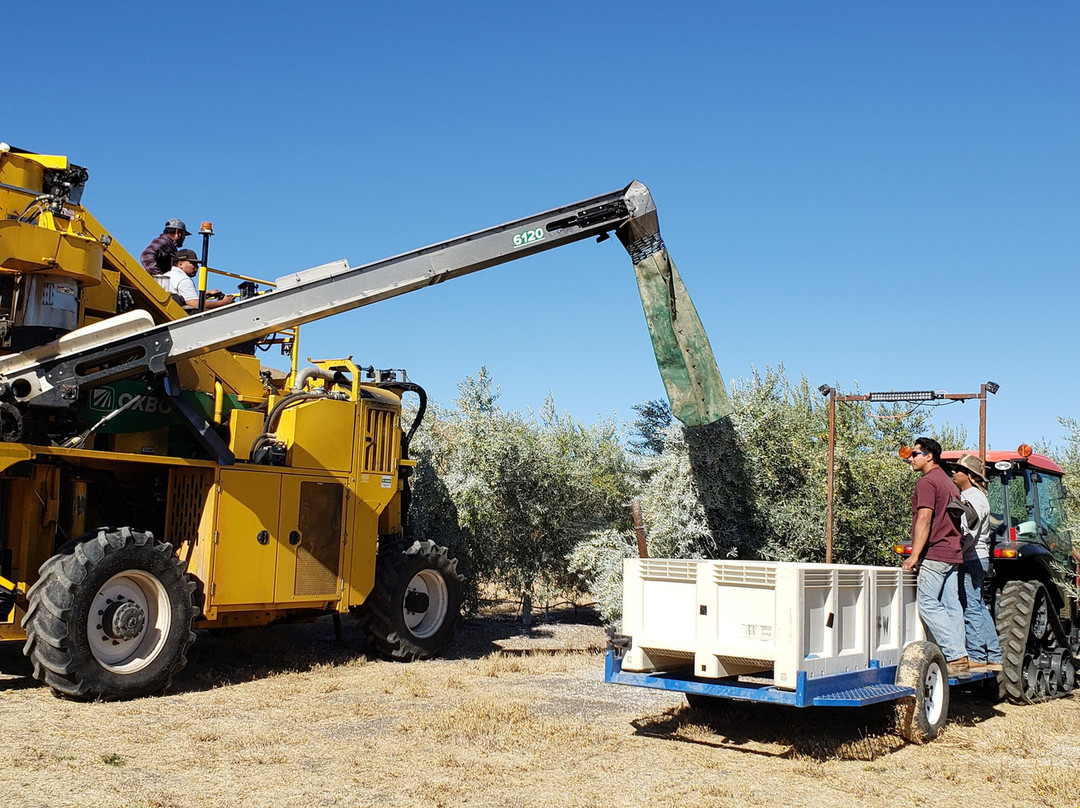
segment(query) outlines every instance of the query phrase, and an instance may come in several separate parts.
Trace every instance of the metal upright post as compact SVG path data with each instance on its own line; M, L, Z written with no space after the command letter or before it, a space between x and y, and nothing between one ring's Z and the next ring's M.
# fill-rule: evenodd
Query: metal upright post
M832 563L833 534L834 488L835 433L836 390L830 387L828 391L829 400L828 421L828 454L826 528L826 563Z
M212 222L202 222L199 232L203 237L202 254L202 262L200 267L198 297L198 310L201 312L205 310L206 295L207 287L209 239L213 234Z
M633 523L637 541L639 556L641 558L649 558L648 554L646 538L646 534L644 526L641 505L639 499L635 497L631 501L631 507Z
M986 437L987 393L987 386L984 382L980 387L979 399L980 403L979 449L979 455L985 475L986 453Z

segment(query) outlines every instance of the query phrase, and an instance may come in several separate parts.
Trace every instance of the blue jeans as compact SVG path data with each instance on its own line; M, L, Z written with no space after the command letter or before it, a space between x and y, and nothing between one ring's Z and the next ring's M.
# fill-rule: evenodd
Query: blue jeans
M998 636L992 617L982 597L984 579L986 570L981 558L964 559L962 567L963 585L959 593L964 615L966 643L969 658L976 662L1002 663L1002 656Z
M918 610L924 626L934 642L939 645L947 661L953 661L967 656L965 641L964 614L959 598L960 565L924 559L920 564L917 578Z

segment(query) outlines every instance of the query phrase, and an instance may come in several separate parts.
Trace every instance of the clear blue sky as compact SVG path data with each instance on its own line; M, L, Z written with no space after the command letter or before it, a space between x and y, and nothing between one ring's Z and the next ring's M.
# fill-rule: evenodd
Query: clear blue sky
M854 390L925 389L972 392L990 378L1002 386L990 403L989 440L995 449L1060 435L1058 415L1080 415L1080 376L1076 371L1080 171L1080 3L832 3L357 3L128 3L57 6L49 21L29 7L4 8L8 50L0 139L32 151L65 154L92 172L83 202L136 255L171 216L215 223L211 264L268 278L344 257L356 265L621 187L636 178L649 185L657 201L663 235L694 299L726 378L782 361L791 375ZM459 380L486 365L502 389L504 407L538 409L550 390L558 406L587 421L613 413L630 421L633 404L663 395L628 259L613 241L573 245L305 327L301 354L407 369L439 401L450 402ZM978 430L975 404L941 409L938 417Z

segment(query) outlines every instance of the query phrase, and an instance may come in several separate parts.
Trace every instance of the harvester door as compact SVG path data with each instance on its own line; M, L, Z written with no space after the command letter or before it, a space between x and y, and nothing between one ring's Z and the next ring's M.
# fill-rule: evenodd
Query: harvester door
M252 604L269 604L274 602L275 574L278 546L279 502L281 486L281 474L244 469L222 469L218 505L213 567L213 580L210 589L210 606Z
M286 476L282 480L278 537L278 559L275 598L277 603L335 599L339 596L341 560L344 543L343 539L345 480L324 477Z

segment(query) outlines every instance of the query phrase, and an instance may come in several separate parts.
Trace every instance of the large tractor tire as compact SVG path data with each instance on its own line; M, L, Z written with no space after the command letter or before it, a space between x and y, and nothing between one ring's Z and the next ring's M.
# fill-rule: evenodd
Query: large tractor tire
M895 684L914 689L915 695L897 700L895 708L897 729L904 738L914 743L925 743L936 738L948 719L949 701L949 689L947 665L941 650L935 644L924 641L910 643L904 650L895 677Z
M434 657L443 650L453 637L460 614L463 596L462 579L457 570L457 559L451 558L446 548L429 541L417 541L407 548L403 548L401 542L381 542L377 558L374 589L360 609L360 620L377 652L385 658L397 661L412 661Z
M167 688L174 674L186 664L186 652L195 638L191 627L197 612L193 599L196 585L168 544L154 542L152 534L122 528L102 530L77 544L71 554L53 556L40 568L40 578L28 592L29 607L22 624L28 636L23 651L32 661L35 677L50 687L57 695L78 700L109 700L133 698L155 694Z
M1056 641L1049 595L1044 585L1036 581L1016 581L1007 582L997 597L996 624L1002 650L1003 670L999 677L1001 697L1019 704L1033 703L1068 694L1075 687L1076 671L1068 649Z

